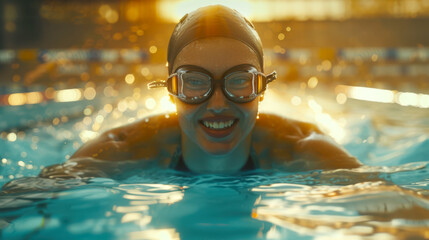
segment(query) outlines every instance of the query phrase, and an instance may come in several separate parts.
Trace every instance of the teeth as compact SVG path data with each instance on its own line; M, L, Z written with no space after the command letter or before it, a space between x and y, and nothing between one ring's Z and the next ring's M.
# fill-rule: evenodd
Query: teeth
M231 126L234 122L234 120L231 120L227 121L218 121L203 121L204 126L208 127L206 128L218 129L222 129L231 127Z

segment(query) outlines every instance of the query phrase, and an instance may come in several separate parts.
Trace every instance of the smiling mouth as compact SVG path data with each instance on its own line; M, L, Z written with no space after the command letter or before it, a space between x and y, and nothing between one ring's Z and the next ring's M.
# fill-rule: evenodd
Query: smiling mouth
M225 119L204 119L199 121L202 126L202 128L206 134L212 137L217 138L222 138L226 137L231 134L234 130L236 125L239 120L240 119L232 118L229 118Z
M210 121L202 120L201 123L206 127L211 129L220 130L230 128L237 120L218 121Z

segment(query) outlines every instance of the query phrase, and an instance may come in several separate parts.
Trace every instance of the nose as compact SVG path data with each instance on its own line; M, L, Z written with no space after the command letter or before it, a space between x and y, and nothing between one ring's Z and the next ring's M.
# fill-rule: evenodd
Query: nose
M208 101L207 110L211 111L215 113L220 113L228 109L229 107L227 100L228 101L223 93L222 89L219 87L215 87L214 93L213 94Z

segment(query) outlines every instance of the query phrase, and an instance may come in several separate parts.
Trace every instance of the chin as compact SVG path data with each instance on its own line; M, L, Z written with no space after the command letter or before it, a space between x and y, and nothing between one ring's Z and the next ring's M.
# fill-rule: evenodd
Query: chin
M199 145L201 149L208 153L212 155L225 155L229 153L235 148L236 144L233 144L235 143L230 141L226 142L214 142L206 139L202 141L199 141Z

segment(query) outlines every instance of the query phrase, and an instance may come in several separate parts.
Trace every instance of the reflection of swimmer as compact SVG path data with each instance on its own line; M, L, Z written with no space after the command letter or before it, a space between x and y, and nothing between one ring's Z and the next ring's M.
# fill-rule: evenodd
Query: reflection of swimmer
M261 41L252 24L235 11L223 6L216 5L202 8L188 14L178 23L171 37L168 50L168 68L170 75L167 81L150 83L149 87L167 87L172 99L177 106L177 116L155 116L139 122L109 131L85 145L75 153L63 169L71 172L76 165L82 172L92 159L113 161L126 160L141 160L176 169L202 173L228 173L257 168L282 168L295 171L300 170L345 168L354 168L360 166L359 162L321 132L313 125L262 113L257 121L258 103L264 99L262 95L268 83L276 79L276 73L263 74L263 53ZM57 175L58 165L55 169L47 168L40 176Z

